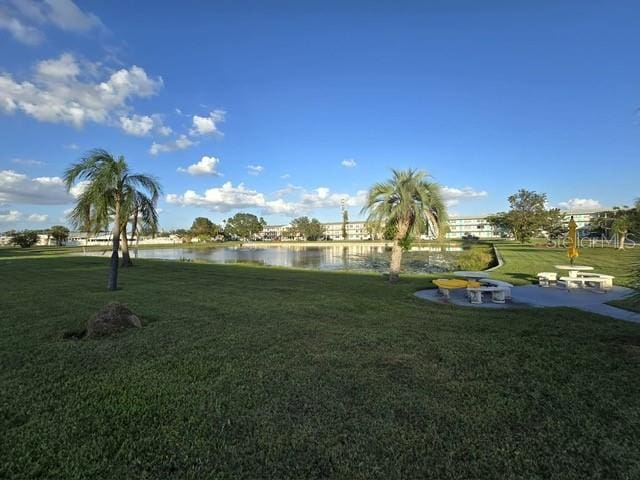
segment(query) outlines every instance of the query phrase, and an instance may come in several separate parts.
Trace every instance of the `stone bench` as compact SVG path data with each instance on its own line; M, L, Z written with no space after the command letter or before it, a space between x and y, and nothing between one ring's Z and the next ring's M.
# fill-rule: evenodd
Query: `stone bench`
M500 287L505 289L505 295L506 299L511 299L511 290L513 287L513 285L507 282L493 279L485 278L478 281L483 285L496 287Z
M543 287L549 287L552 283L556 283L557 281L557 273L555 272L541 272L537 274L537 278L540 286Z
M599 291L604 291L612 288L607 285L612 285L610 279L594 276L586 277L582 276L576 277L572 277L566 276L559 279L561 284L565 286L568 290L590 286L589 284L594 284L598 287Z
M604 289L612 289L613 285L614 276L595 273L585 272L579 272L578 275L579 278L583 278L589 282L600 282L603 286Z
M492 293L492 302L501 304L505 303L506 299L506 293L507 289L506 287L488 286L484 286L482 287L471 287L467 288L467 293L470 299L470 303L475 304L482 304L482 293Z

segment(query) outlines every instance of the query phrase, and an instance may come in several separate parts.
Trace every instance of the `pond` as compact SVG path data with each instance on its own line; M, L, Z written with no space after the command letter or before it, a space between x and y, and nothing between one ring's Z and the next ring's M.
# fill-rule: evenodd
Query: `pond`
M181 247L173 248L152 248L140 249L137 254L137 258L145 258L186 261L201 261L215 263L241 263L285 267L328 270L371 271L388 272L391 251L383 246L357 245L337 245L299 246L293 245L271 246L255 246L200 248ZM438 247L415 247L403 255L403 271L415 273L429 273L449 271L456 268L455 256L462 250L459 246L448 246L444 248Z

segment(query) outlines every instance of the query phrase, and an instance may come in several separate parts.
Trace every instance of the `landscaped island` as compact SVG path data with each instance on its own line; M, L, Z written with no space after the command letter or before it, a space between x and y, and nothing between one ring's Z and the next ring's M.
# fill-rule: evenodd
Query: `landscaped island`
M489 311L429 304L414 297L412 292L430 286L430 276L406 276L393 288L374 275L139 260L120 275L121 291L104 290L105 259L54 254L58 251L0 249L0 270L5 281L0 292L0 478L258 478L593 478L633 478L640 470L640 382L640 326L569 309ZM144 328L97 340L64 339L83 327L87 319L111 299L123 302L141 317ZM500 247L506 264L495 276L526 283L542 263L562 258L564 251L514 245ZM629 282L640 251L582 250L582 258Z

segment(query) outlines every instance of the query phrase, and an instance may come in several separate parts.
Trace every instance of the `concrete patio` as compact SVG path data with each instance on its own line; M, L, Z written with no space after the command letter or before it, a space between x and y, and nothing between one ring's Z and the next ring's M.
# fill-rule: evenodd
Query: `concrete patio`
M512 287L512 300L504 304L492 303L489 297L481 304L471 304L466 297L465 289L452 290L450 301L445 301L436 288L414 292L416 296L422 299L439 303L476 308L496 309L533 307L537 308L550 307L570 307L627 321L640 323L640 314L605 304L613 300L621 299L636 292L628 288L617 286L605 293L596 292L589 289L573 289L569 290L559 287L543 288L537 285L528 285Z

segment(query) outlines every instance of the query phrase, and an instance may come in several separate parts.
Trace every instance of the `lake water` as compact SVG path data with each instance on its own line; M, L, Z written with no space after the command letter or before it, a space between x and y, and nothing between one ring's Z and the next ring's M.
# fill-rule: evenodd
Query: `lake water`
M285 267L330 270L375 271L383 272L388 271L391 251L383 246L353 245L329 245L307 246L285 245L281 246L256 246L201 248L178 247L174 248L140 249L137 258L144 258L189 261L202 261L214 263L243 263ZM439 247L416 247L403 255L403 271L421 273L443 272L455 269L455 257L462 249L457 246L449 246L443 250Z

